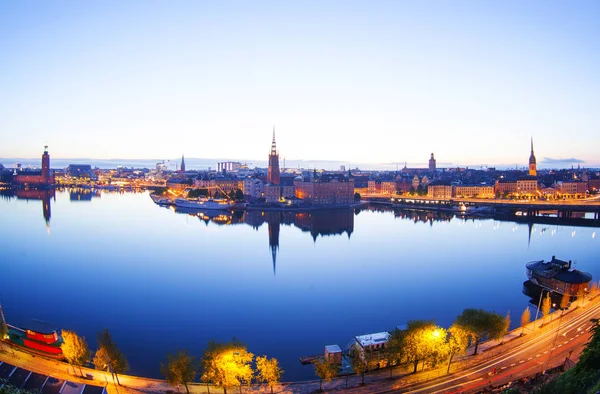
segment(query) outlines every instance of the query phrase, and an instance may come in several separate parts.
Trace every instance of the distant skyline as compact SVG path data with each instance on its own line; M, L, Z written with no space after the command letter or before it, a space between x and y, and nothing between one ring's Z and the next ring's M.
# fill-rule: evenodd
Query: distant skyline
M46 142L53 160L83 157L93 160L117 159L151 160L180 157L239 160L266 164L274 124L280 157L290 162L343 162L353 166L401 163L425 163L433 151L439 163L467 166L527 166L531 136L540 168L577 166L598 167L600 139L600 39L600 2L594 1L440 1L216 2L179 1L167 3L142 1L50 2L7 1L0 3L0 163L10 166L15 158L39 158Z

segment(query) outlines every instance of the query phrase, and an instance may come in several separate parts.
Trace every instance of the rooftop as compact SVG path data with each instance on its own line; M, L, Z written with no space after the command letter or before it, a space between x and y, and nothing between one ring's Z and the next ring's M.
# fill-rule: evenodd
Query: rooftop
M390 336L389 332L385 331L386 332L382 332L357 336L356 335L356 339L363 347L387 342L389 340Z

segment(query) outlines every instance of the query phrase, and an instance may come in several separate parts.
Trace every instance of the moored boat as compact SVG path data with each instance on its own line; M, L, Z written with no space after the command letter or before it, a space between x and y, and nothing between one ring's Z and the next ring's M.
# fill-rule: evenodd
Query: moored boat
M183 198L178 198L173 201L177 207L196 209L205 210L225 210L230 209L233 205L223 201L219 201L211 199L194 201L196 200L190 200Z
M554 293L563 294L574 297L583 292L587 292L590 288L590 283L592 279L592 275L586 272L573 269L571 261L568 262L557 259L553 255L551 261L545 262L544 260L534 261L527 263L527 276L532 283Z

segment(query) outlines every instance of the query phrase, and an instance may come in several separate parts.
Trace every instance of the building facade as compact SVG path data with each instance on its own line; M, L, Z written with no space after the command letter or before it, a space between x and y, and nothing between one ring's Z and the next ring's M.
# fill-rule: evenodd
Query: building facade
M427 195L428 197L434 199L448 199L452 198L452 186L448 185L430 185L428 186Z
M50 167L50 157L48 151L48 146L46 145L43 152L41 166L41 171L23 171L18 174L14 177L14 182L18 184L23 185L37 186L41 187L53 185L55 184L55 178L53 174L51 174Z
M318 177L315 172L312 178L299 180L294 181L296 197L318 205L332 205L336 204L347 205L354 203L354 180L341 174L322 174Z
M494 186L489 185L459 185L454 187L454 197L471 198L494 198L495 195L494 190Z

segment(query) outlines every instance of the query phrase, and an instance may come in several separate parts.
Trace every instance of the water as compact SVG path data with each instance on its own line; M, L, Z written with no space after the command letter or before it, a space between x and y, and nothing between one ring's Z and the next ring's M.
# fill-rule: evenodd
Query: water
M252 212L208 219L159 207L144 193L118 193L20 192L20 198L0 198L0 248L1 254L0 299L9 323L38 318L85 336L92 348L96 347L96 333L106 327L130 361L130 373L160 378L160 365L166 354L183 348L200 357L209 340L228 341L234 336L246 344L251 352L278 358L286 381L314 378L313 367L300 365L298 357L322 353L325 345L337 344L344 348L353 336L387 330L414 319L432 320L447 328L464 308L481 308L505 315L509 310L515 327L529 300L522 292L526 261L552 257L577 261L576 267L600 279L598 228L519 224L489 220L467 220L424 213L411 214L363 210L355 212L342 210L304 214L289 214Z

